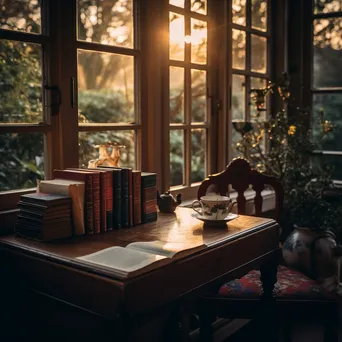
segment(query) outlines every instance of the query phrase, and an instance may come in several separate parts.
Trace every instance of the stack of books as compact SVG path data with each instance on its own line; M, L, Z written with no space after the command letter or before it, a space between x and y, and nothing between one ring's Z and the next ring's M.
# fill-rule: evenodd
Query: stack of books
M16 232L22 236L42 241L46 241L69 237L73 235L72 216L72 202L71 197L67 196L47 193L34 193L30 194L22 195L18 205L20 209L16 225Z

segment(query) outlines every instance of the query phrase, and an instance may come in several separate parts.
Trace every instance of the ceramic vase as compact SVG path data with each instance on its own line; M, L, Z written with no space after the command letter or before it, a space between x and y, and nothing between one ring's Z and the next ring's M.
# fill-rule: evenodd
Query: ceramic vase
M338 279L339 273L339 257L341 254L341 247L336 245L335 235L329 231L317 232L308 228L299 227L295 227L284 243L282 251L285 263L289 266L300 270L312 278L322 283L326 281L326 279L331 278Z

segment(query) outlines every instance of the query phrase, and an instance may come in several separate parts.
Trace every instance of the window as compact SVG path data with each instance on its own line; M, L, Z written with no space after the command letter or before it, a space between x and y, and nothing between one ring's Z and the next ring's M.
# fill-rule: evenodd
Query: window
M47 17L42 16L43 12L49 13L47 5L38 0L16 1L3 0L1 4L0 13L0 149L1 162L0 167L0 191L35 187L37 179L43 178L46 171L47 152L54 124L50 119L52 108L55 104L49 93L51 71L47 62L51 48L51 34L47 26Z
M245 125L250 122L255 126L255 109L250 106L250 90L253 88L261 88L266 86L270 76L270 61L269 57L270 43L270 30L269 5L268 1L254 0L233 0L231 6L231 21L230 25L231 49L231 79L230 77L231 90L230 113L232 125L231 130L231 147L230 156L235 157L239 155L235 148L236 144L241 138L241 132ZM266 111L264 117L260 120L266 120Z
M169 85L169 108L170 170L170 177L169 182L170 186L181 186L188 187L203 180L206 176L208 171L207 163L208 159L208 139L210 127L210 118L207 101L208 83L208 25L207 0L193 0L189 1L169 0L169 61L168 65Z
M98 157L98 146L110 141L125 146L121 151L120 165L158 173L158 190L164 191L170 188L182 192L185 198L195 198L198 184L210 173L221 171L231 156L231 146L238 133L232 130L231 122L253 121L253 113L249 106L249 89L263 85L270 78L269 57L270 34L269 23L270 1L171 0L167 1L141 0L33 0L17 1L3 0L0 10L0 128L0 212L15 208L22 190L33 191L38 179L51 178L54 168L87 167L89 161Z
M313 19L312 23L313 31L312 75L311 79L313 122L313 133L316 138L321 139L322 129L325 121L329 121L336 126L332 133L325 135L321 140L320 147L321 150L320 155L314 158L315 166L320 165L326 161L334 165L334 177L341 180L342 168L342 142L341 138L342 132L342 120L341 116L342 108L342 80L341 76L342 60L342 36L341 32L342 22L342 12L341 1L337 0L315 0L313 10Z
M117 1L118 0L95 1L77 0L77 73L78 95L78 113L79 133L78 137L79 151L79 166L88 167L88 161L98 157L98 150L94 147L109 141L126 147L121 148L120 166L137 168L136 158L137 146L141 145L137 141L140 129L139 106L139 90L138 81L140 51L138 50L137 27L133 0Z

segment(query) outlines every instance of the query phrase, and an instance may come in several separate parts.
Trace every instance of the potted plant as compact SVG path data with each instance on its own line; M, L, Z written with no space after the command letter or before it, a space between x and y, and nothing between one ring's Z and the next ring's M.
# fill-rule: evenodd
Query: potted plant
M335 188L332 179L332 167L327 164L319 166L312 163L311 158L318 145L319 139L328 134L334 129L334 124L324 119L324 111L321 111L319 126L321 130L320 135L314 138L310 129L310 111L296 108L295 115L288 116L288 110L292 103L289 89L290 83L289 75L284 73L278 81L260 89L251 89L251 96L256 108L253 129L243 133L241 140L236 144L236 149L250 162L252 166L260 171L277 177L283 185L285 194L283 215L280 223L283 228L287 238L283 246L283 254L285 261L291 266L296 266L317 279L325 279L329 274L336 273L336 257L340 250L336 245L335 236L341 225L341 208L335 203L331 203L326 196L327 191ZM278 93L283 101L283 108L266 122L261 119L264 108L265 99L271 93ZM266 137L269 144L268 148L262 147ZM289 227L292 232L288 237Z

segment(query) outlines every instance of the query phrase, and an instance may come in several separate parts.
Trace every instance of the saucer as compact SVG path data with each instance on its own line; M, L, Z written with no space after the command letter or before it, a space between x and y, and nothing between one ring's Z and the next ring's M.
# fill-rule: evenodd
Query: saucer
M240 215L232 213L231 213L223 219L222 220L218 220L208 219L203 217L198 213L194 213L190 215L202 221L207 225L221 225L225 224L230 221L238 217Z

